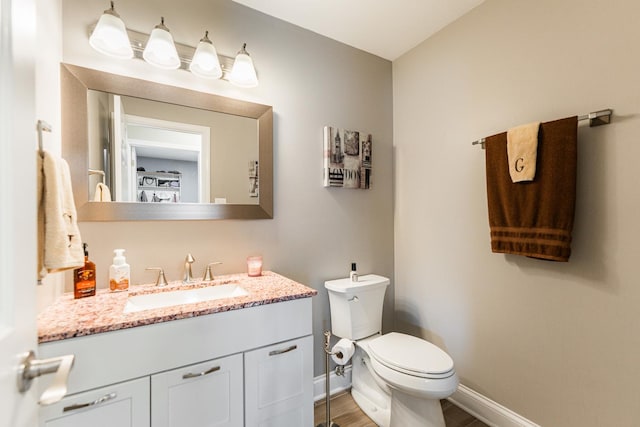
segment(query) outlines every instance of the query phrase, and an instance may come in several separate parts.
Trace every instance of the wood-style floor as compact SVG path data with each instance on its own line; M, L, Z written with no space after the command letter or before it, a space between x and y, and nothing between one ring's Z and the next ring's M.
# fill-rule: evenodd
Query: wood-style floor
M349 393L345 392L332 397L331 400L331 415L332 421L341 427L376 427L376 424L367 417L357 405ZM441 402L443 409L444 416L447 427L490 427L485 424L448 401L444 400ZM314 412L314 426L325 422L326 416L326 412L324 399L316 404Z

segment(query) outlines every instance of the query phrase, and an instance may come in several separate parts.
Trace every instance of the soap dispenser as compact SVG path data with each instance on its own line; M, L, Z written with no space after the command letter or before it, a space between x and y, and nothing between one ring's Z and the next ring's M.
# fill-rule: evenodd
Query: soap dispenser
M126 262L124 255L124 249L115 249L114 254L113 263L110 267L109 272L110 291L124 291L129 288L130 276L130 266Z
M83 243L84 257L84 265L81 267L74 270L74 299L92 296L96 295L96 278L95 263L89 260L89 256L86 242Z

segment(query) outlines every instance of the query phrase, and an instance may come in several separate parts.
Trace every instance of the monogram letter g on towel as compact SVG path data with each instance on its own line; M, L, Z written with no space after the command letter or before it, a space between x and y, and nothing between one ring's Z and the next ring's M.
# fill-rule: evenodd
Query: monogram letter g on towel
M515 161L514 166L515 171L519 173L522 172L525 167L524 162L524 158L520 157Z

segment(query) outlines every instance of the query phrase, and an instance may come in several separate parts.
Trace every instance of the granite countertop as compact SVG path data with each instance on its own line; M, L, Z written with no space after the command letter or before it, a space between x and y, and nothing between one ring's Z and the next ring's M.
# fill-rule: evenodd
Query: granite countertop
M249 277L246 273L218 276L211 282L197 282L186 285L180 281L170 282L168 286L159 288L152 284L131 286L127 292L111 292L107 289L98 290L95 296L78 299L73 299L73 293L64 294L38 316L37 322L39 343L43 343L146 325L274 303L315 296L317 291L273 272L267 271L258 277ZM220 285L229 283L239 284L247 291L249 295L173 306L128 313L123 312L129 296Z

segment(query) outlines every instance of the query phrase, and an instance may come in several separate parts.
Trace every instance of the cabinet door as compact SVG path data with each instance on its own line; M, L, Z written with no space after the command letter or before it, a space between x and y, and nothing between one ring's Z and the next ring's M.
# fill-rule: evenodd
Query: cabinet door
M313 358L313 344L311 335L301 338L262 348L245 353L245 412L246 426L250 427L293 426L313 426L313 374L312 370Z
M40 427L150 427L150 414L149 377L139 379L125 382L65 397L58 403L40 408Z
M152 427L243 427L243 364L242 353L153 375L151 379L151 394L152 398L151 411Z

